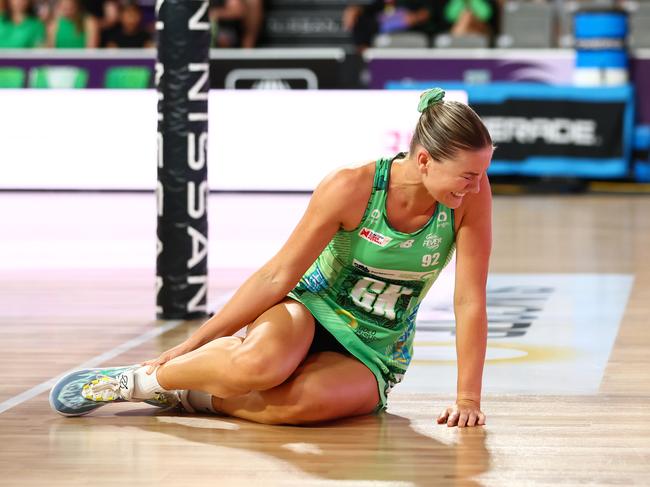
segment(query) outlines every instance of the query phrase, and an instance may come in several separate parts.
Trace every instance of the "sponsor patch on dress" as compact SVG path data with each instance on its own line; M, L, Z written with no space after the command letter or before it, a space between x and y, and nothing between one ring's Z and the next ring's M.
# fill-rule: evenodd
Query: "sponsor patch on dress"
M388 237L377 232L365 227L360 230L359 235L362 238L372 243L381 247L385 247L392 239L391 237Z

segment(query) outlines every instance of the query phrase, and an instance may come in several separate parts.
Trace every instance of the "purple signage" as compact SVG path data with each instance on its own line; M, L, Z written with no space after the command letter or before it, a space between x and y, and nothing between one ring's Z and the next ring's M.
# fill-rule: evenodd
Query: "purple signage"
M389 81L458 81L468 83L511 82L529 82L553 85L572 85L575 60L574 51L566 49L542 50L517 50L495 49L480 50L392 49L370 49L364 54L369 76L369 88L383 89ZM153 70L155 59L155 50L98 51L78 50L32 50L26 51L0 50L0 66L16 66L28 71L33 67L46 65L55 66L74 66L86 69L89 73L88 88L103 88L107 69L116 66L145 66ZM644 88L650 85L650 56L644 56L640 51L632 54L630 61L630 78L636 89L637 107L637 119L640 124L650 125L650 92ZM239 59L239 50L229 50L224 58L236 63L238 59L245 60L251 57L244 49Z
M433 80L484 83L493 81L514 82L531 82L562 85L571 84L575 59L573 51L562 50L548 51L519 51L487 50L485 55L469 54L464 49L451 58L448 50L443 54L434 50L419 50L392 52L388 50L371 49L365 54L370 76L370 88L383 89L387 82L411 80L416 81Z
M496 49L477 51L458 50L458 54L451 58L450 51L420 50L386 50L370 49L365 54L369 75L369 87L375 89L383 89L388 82L419 81L453 81L469 83L510 82L528 82L555 85L572 85L575 60L574 50L506 50ZM641 88L650 86L650 57L631 56L631 82L637 89L637 119L640 124L650 124L650 92Z
M29 73L32 68L43 66L72 66L87 70L88 76L87 88L104 88L107 69L113 67L129 67L140 66L149 68L153 72L155 61L155 50L126 50L130 51L136 51L138 55L121 54L119 50L111 55L100 54L96 51L70 50L62 50L54 52L46 50L39 50L21 51L15 50L2 52L0 49L0 67L18 67Z

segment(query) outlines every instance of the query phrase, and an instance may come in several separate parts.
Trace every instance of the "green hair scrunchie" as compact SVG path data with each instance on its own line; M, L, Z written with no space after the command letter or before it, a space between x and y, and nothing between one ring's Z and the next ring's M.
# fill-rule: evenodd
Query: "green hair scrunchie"
M443 101L445 95L445 91L440 88L433 88L426 91L421 94L418 106L418 110L421 114L428 108L432 105L439 103Z

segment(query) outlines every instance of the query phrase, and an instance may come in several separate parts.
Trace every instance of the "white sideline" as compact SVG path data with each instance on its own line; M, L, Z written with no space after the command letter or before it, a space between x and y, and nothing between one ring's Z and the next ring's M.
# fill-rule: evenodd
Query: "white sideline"
M0 414L33 398L49 390L59 379L75 370L98 367L103 363L119 355L175 328L184 322L183 320L167 321L164 325L148 331L121 344L108 351L94 357L68 370L57 376L39 384L1 403L0 404ZM228 293L219 297L217 304L218 310L232 294Z

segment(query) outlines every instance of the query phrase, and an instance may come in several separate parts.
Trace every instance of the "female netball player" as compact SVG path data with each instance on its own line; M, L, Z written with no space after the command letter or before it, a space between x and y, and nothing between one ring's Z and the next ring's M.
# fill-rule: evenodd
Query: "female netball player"
M179 402L185 410L219 413L268 424L307 424L384 410L390 389L401 380L411 360L418 307L455 249L457 253L454 301L458 366L457 400L438 417L438 423L462 427L486 424L480 407L482 378L487 339L486 284L491 243L491 193L486 174L493 152L491 137L476 113L465 104L443 100L444 92L435 88L421 94L419 108L421 114L408 152L353 168L337 170L318 185L302 219L279 252L244 283L224 307L181 344L140 365L108 369L87 369L68 375L55 386L50 395L51 407L68 417L85 414L112 401L136 400L167 407ZM232 335L247 325L245 339Z

